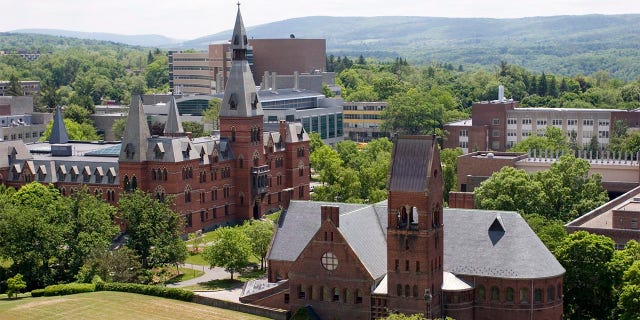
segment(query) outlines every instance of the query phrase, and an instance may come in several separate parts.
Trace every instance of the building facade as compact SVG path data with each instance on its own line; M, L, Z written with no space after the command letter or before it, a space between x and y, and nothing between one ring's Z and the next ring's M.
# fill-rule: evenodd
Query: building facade
M20 85L25 96L35 96L39 95L40 91L40 81L19 81ZM10 84L10 81L0 81L0 96L5 96L5 92L8 88Z
M277 131L264 131L262 106L258 98L246 57L246 34L239 9L232 44L234 54L230 77L220 111L220 135L191 139L183 130L175 98L171 97L168 103L168 113L163 135L151 136L143 104L139 97L133 97L128 114L125 133L120 143L70 143L59 108L56 113L49 143L27 144L21 141L0 141L0 179L4 184L17 187L33 181L53 184L66 196L84 186L103 199L115 205L122 194L138 189L148 192L161 201L170 196L175 199L173 208L185 219L185 232L210 229L248 219L259 218L265 214L288 206L289 200L309 200L309 138L302 125L281 122Z
M369 142L370 140L389 136L388 132L381 131L381 123L382 125L381 115L382 111L387 108L387 102L355 102L345 101L343 106L344 110L345 125L344 132L345 138L351 140L358 142Z
M13 96L2 96L0 99L0 138L4 141L10 141L21 140L27 143L35 142L40 140L46 130L46 126L52 118L51 113L46 113L34 112L33 97L29 96L11 97Z
M459 319L561 319L563 310L562 285L564 270L519 214L512 212L444 209L442 194L443 183L437 141L431 137L401 136L394 143L388 188L388 200L370 205L301 201L292 201L290 207L282 215L268 255L268 280L250 282L245 286L241 302L294 311L302 307L310 309L322 319L374 319L384 317L393 312L409 314L421 313L430 318L449 316Z
M532 136L543 136L547 128L552 126L561 129L567 136L567 141L574 141L578 147L588 147L594 136L597 140L600 149L607 149L613 126L618 120L630 128L640 128L640 110L592 109L554 108L520 108L518 101L508 100L500 96L498 100L478 102L472 104L472 118L447 124L443 128L448 134L444 142L444 148L462 148L464 153L483 150L506 151L522 140Z

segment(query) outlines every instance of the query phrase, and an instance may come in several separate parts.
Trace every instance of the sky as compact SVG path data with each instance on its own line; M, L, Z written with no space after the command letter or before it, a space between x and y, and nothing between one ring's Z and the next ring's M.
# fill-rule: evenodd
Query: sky
M231 29L235 18L236 0L49 0L0 0L3 13L0 22L0 33L17 29L38 28L59 29L90 32L105 32L131 35L138 34L157 34L184 40L192 39ZM640 1L634 0L390 0L242 0L241 10L246 27L298 17L313 16L407 16L516 18L538 16L598 14L619 14L640 13Z

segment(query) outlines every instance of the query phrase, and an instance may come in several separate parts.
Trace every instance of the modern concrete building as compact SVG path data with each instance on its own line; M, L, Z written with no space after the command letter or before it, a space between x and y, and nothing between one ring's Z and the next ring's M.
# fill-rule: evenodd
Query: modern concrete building
M40 81L19 81L20 84L24 95L29 96L35 96L39 94L40 92ZM0 81L0 96L5 96L5 92L9 86L10 82L8 81Z
M294 311L304 306L322 319L378 319L395 312L410 314L422 313L429 319L450 316L459 320L484 319L512 320L527 319L561 319L563 311L563 277L565 270L538 238L519 214L513 212L443 209L442 179L438 144L432 137L416 136L400 136L394 142L388 188L388 200L371 205L304 201L293 201L281 217L268 256L268 280L250 282L245 286L241 302Z
M344 101L344 124L345 122L344 132L345 138L351 140L358 142L367 142L373 139L384 137L389 137L389 133L381 131L381 126L382 122L381 117L381 113L387 106L387 102L354 102Z
M619 119L630 128L640 129L640 110L594 109L548 108L520 108L518 101L509 100L500 95L497 100L472 103L472 118L447 124L443 127L448 134L444 142L444 148L450 148L461 147L464 152L488 150L499 151L506 151L520 141L534 135L543 136L547 127L554 126L566 133L568 140L575 139L577 146L586 147L591 141L592 137L596 137L601 149L605 149L609 143L612 127Z
M26 143L38 141L42 136L46 130L46 126L52 118L52 114L46 113L34 112L33 97L29 96L11 97L13 96L2 96L0 99L0 136L1 140L6 141L21 140Z
M209 53L204 52L192 53L186 53L173 51L169 51L168 55L169 67L169 86L175 94L189 93L210 95L216 93L217 89L215 81L215 74L211 65L209 57Z

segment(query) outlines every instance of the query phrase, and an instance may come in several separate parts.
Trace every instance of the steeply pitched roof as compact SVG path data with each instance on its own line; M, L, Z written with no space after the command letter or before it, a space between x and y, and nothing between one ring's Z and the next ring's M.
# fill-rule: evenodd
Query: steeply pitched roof
M184 135L184 130L180 119L176 101L174 96L172 94L168 104L168 115L167 120L165 124L164 131L164 135L169 136Z
M124 136L122 140L122 146L119 159L126 162L141 162L147 160L148 139L151 137L143 107L142 101L139 96L133 96L131 100L131 107L130 107L125 128Z
M523 279L555 277L563 274L565 270L530 228L526 222L518 213L510 212L453 209L444 209L444 269L454 274Z
M239 8L231 41L231 48L233 52L232 64L225 89L219 114L220 117L244 117L263 116L263 110L256 90L256 86L246 57L246 53L248 44L245 30Z
M431 162L433 150L435 146L435 142L432 137L422 136L400 136L394 143L388 188L389 191L398 191L421 192L426 191L431 169Z
M284 213L274 239L268 258L272 260L295 261L321 226L320 211L321 206L327 205L338 206L340 213L340 225L338 229L373 278L377 279L386 273L386 201L373 205L301 201L291 201L289 209Z
M68 143L69 137L63 119L60 107L57 107L54 115L52 128L51 130L51 134L49 138L49 143L54 144L63 144Z

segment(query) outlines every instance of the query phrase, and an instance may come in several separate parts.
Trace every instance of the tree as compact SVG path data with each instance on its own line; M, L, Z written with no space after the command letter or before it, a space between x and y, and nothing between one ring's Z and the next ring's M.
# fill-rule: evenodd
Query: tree
M108 250L114 238L119 232L119 228L114 224L114 220L117 209L89 192L88 188L85 186L71 196L70 215L69 220L70 226L70 233L67 237L67 249L65 254L69 270L69 278L76 275L87 258L94 252Z
M115 120L112 125L111 129L116 140L120 140L124 135L124 134L126 127L126 123L127 119L126 117L124 118L120 118Z
M571 150L569 142L567 142L566 134L560 129L556 127L548 126L543 137L535 136L531 136L518 143L510 149L510 151L519 152L538 151L536 152L547 151L569 152Z
M530 227L550 251L554 251L567 235L563 221L558 220L549 219L539 214L525 214L524 217Z
M125 246L115 250L94 251L87 260L76 276L78 282L88 283L93 281L94 277L97 276L103 280L109 282L137 282L141 275L142 271L139 257L136 255L135 251Z
M220 107L221 107L221 100L218 98L212 98L208 103L208 108L202 112L202 121L205 123L212 123L212 130L217 130L219 127L218 123Z
M181 238L182 226L182 218L171 209L173 199L167 199L163 202L153 198L146 192L137 189L132 192L123 195L117 203L126 227L125 233L128 237L127 246L135 251L140 258L143 268L147 268L183 262L187 254L186 246Z
M491 175L491 177L481 183L479 187L475 188L474 193L475 206L479 209L517 211L522 213L526 210L536 210L543 205L544 193L541 183L528 174L523 170L519 170L512 167L505 166L499 171Z
M265 265L265 261L274 232L274 224L270 220L266 219L264 220L254 220L246 221L243 226L243 233L249 238L253 255L261 261L261 270L264 270Z
M9 96L23 96L24 94L22 87L18 78L16 74L12 74L9 78L9 84L7 88L4 93L4 95Z
M233 281L233 274L240 271L248 265L251 252L251 244L249 239L239 228L223 227L214 231L214 239L212 245L204 249L203 253L203 257L208 264L212 267L218 266L223 268L230 274Z
M608 265L614 254L614 242L609 238L584 231L579 231L571 234L563 240L553 253L566 270L564 278L564 309L565 317L572 319L605 319L610 315L615 303L613 296L613 281L614 277Z
M10 298L17 298L19 293L26 288L26 283L23 279L22 275L18 273L13 277L7 279L7 289L6 293L9 299Z
M388 107L382 111L381 116L383 120L382 129L386 131L397 132L403 132L407 134L432 134L437 132L437 129L441 128L444 122L445 106L431 95L413 88L404 93L398 93L389 98L388 103Z
M86 123L77 123L76 121L69 119L64 119L65 126L70 140L85 141L96 141L100 139L97 133L95 128L92 124ZM53 124L53 120L48 123L45 131L41 140L45 141L49 140Z
M144 71L144 75L146 82L147 88L154 88L158 89L163 87L165 84L168 85L169 79L168 57L165 55L160 55L155 57L154 61L147 65Z
M93 121L89 117L91 114L89 110L80 106L75 104L70 105L65 107L63 111L63 115L65 119L69 119L79 124L87 123L88 124L93 125Z
M183 128L185 132L191 132L193 138L202 137L207 135L204 131L204 126L202 123L193 121L183 121L182 124Z
M449 192L456 189L457 183L457 157L462 155L463 153L461 148L456 148L454 149L448 148L441 150L440 155L443 175L444 185L443 192L445 201L448 202L449 196Z

